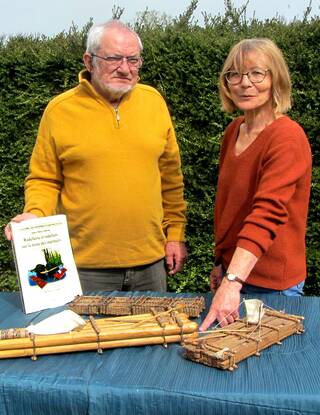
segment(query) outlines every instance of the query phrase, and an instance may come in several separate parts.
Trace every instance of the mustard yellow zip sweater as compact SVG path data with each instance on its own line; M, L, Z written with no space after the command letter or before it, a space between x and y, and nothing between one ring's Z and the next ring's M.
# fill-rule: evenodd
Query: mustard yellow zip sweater
M67 215L70 234L76 262L79 267L97 268L104 267L127 267L151 263L164 257L165 241L184 241L185 215L185 205L179 152L174 131L165 101L155 89L139 84L124 97L116 110L95 91L88 80L89 73L82 71L79 76L79 85L53 99L48 105L43 115L30 163L30 171L25 184L26 198L24 211L41 217L63 212Z

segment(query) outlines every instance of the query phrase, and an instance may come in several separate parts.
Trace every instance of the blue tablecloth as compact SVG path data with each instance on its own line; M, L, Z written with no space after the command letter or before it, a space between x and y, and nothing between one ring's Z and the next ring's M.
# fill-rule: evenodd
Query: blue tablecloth
M283 346L274 346L263 351L260 358L252 357L240 363L235 372L224 371L204 366L184 359L181 347L177 344L170 344L167 349L161 346L150 346L107 350L101 356L95 352L83 352L39 357L37 361L26 358L0 360L0 415L7 415L72 415L92 414L96 415L149 414L209 415L257 414L265 415L320 414L320 298L314 297L299 298L278 296L260 296L271 307L291 313L305 316L305 334L294 335L283 341ZM21 310L19 293L0 293L0 328L21 327L28 325L31 321L37 322L63 308L25 315ZM138 295L139 293L118 293L113 295ZM210 303L210 294L206 296L206 304Z

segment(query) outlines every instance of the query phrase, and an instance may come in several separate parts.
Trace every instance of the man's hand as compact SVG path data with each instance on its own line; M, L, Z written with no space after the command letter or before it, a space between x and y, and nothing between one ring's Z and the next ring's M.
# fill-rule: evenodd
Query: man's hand
M26 213L23 213L16 216L10 221L18 223L27 220L37 218L37 216L31 213ZM5 233L5 235L8 240L12 240L12 235L10 227L10 223L8 224L7 224L4 231Z
M217 265L219 266L214 266L210 274L210 289L214 294L221 284L223 278L223 274L222 265Z
M205 319L199 329L200 331L204 331L208 329L215 320L217 320L220 326L223 327L235 321L239 316L240 293L241 287L241 283L228 281L224 278L214 297L209 311Z
M168 271L169 275L173 275L176 273L181 271L187 258L187 250L184 242L176 242L170 241L172 242L167 242L165 247L166 263L168 267L169 273Z

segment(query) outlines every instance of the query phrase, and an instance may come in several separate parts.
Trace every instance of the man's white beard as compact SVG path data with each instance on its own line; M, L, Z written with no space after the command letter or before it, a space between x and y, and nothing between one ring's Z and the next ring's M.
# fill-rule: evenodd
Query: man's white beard
M113 101L119 100L124 95L130 91L134 86L135 85L124 85L120 87L114 87L107 84L103 84L99 82L99 87L102 93L106 96L108 100Z

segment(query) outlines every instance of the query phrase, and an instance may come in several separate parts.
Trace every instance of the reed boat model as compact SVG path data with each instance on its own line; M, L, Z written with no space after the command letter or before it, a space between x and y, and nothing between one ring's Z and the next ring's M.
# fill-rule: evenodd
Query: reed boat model
M183 345L186 358L195 362L216 368L225 369L232 371L238 367L237 363L253 355L260 356L260 352L266 348L276 344L280 345L282 340L294 334L300 334L304 332L303 321L304 317L294 315L286 314L282 312L266 308L260 300L246 300L248 309L251 309L245 318L238 320L224 328L218 328L209 333L195 339L186 340ZM257 302L254 307L252 301ZM252 311L255 306L256 310Z
M120 316L116 318L104 318L94 319L91 315L87 321L76 315L76 319L81 319L71 331L68 326L65 332L50 334L51 329L57 324L50 320L47 325L45 320L39 323L41 328L34 327L0 330L0 359L31 356L34 361L40 355L95 350L102 354L102 349L161 344L165 346L169 343L185 341L191 337L197 336L198 324L189 320L187 315L174 308L158 314L154 309L152 313L129 316ZM70 310L65 311L75 314ZM65 316L61 321L66 321Z
M152 309L161 312L177 306L183 304L181 312L185 313L190 317L199 317L205 306L204 297L162 297L140 296L117 297L109 296L77 296L69 305L69 309L70 309L79 314L92 315L131 315L149 313Z

